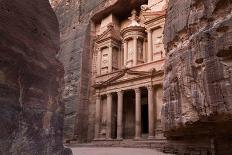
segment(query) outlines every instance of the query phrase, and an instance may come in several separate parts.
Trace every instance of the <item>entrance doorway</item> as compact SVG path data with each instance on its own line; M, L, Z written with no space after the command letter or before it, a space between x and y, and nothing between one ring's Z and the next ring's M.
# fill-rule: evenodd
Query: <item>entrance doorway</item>
M123 138L126 139L133 139L135 135L135 94L133 90L128 90L130 91L125 91L123 97L123 135L124 133Z
M146 88L142 88L141 91L142 91L141 98L142 96L141 105L141 131L144 137L145 135L145 138L148 133L149 132L148 125L149 121L148 123L148 92Z
M141 108L142 123L142 134L148 134L148 104L143 104Z

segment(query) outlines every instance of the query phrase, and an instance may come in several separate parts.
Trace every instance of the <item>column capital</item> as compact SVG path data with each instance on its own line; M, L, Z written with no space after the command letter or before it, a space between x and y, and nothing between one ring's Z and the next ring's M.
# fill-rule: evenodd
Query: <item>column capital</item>
M140 93L140 88L136 88L134 89L135 93Z
M111 43L108 44L109 49L110 47L114 47L115 46Z
M117 94L123 94L125 92L123 90L119 90L118 89Z
M147 88L150 92L153 88L153 86L152 85L148 85Z
M137 36L133 36L133 39L138 40L139 37Z
M147 31L149 33L151 33L152 29L150 28L148 28Z
M112 97L112 93L107 93L107 95L106 93L107 97Z
M101 97L101 96L98 92L96 95L96 99L100 99Z
M124 40L121 42L126 43L128 42L127 39L122 39Z

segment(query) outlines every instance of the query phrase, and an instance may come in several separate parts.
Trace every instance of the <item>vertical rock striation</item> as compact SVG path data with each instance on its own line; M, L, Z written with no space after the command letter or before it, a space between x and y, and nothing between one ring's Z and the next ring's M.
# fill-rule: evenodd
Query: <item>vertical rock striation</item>
M167 57L165 69L164 92L164 104L162 113L165 132L167 137L171 138L176 137L189 137L202 138L207 137L211 138L211 144L216 145L216 150L212 149L218 154L231 154L232 108L232 2L229 0L170 0L169 4L167 17L166 21L164 42L166 46L166 51Z
M57 15L60 24L61 48L58 56L59 60L63 63L65 71L64 81L65 83L65 87L63 95L63 101L64 101L66 110L65 115L64 136L65 140L78 140L78 142L87 142L88 124L88 114L89 92L90 84L89 86L90 74L90 61L91 55L90 48L91 50L90 41L90 18L94 8L103 2L103 0L94 0L96 1L88 0L82 3L82 0L61 0L59 4L54 9Z
M0 154L9 155L66 155L71 154L70 150L63 148L62 140L63 128L64 106L61 101L61 97L63 81L63 68L60 62L56 60L55 56L59 49L59 36L58 21L49 4L48 0L23 0L19 1L15 0L0 0L0 7L0 81L0 125L1 129L0 136Z

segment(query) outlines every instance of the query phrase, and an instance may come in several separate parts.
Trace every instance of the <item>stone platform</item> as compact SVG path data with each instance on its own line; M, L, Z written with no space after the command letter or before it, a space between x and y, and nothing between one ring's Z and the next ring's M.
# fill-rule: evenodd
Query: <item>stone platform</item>
M162 152L160 152L154 149L138 148L130 148L112 147L78 147L73 147L72 150L74 155L132 155L130 154L137 155L170 155L172 154L166 154Z
M69 147L116 147L133 148L142 148L155 149L161 151L165 150L165 145L167 142L167 141L163 139L157 140L137 140L129 139L127 140L96 140L90 143L78 144L74 142L66 145Z
M152 149L156 151L158 151L162 153L177 154L177 153L181 154L188 153L192 153L206 155L210 154L212 152L209 141L207 140L194 141L190 140L186 141L187 140L182 140L174 141L176 140L157 139L149 140L145 139L137 140L131 139L128 139L124 140L97 140L90 142L92 143L79 144L72 142L66 146L73 148L133 148L148 149Z

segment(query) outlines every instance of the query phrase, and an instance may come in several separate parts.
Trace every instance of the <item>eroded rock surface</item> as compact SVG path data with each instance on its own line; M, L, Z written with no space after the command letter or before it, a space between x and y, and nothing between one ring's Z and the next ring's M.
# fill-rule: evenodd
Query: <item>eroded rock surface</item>
M84 2L81 0L61 0L58 6L54 8L58 18L60 27L60 33L61 39L60 43L61 47L60 51L58 55L59 60L63 63L65 71L64 81L65 83L65 87L63 95L63 100L65 104L66 111L65 113L64 138L68 141L73 140L77 140L80 142L87 142L88 126L88 99L89 95L90 59L90 17L95 7L101 4L104 0L88 0Z
M48 0L23 0L19 1L15 0L0 0L0 60L0 120L0 155L56 155L71 154L70 150L64 148L62 142L64 106L61 100L61 96L63 80L63 68L60 62L56 60L55 56L59 49L59 36L58 21L49 4Z
M205 135L216 139L219 147L226 143L224 147L231 146L231 136L232 126L230 125L232 120L232 2L229 0L170 0L168 9L168 13L166 22L165 35L164 41L166 45L167 58L165 70L164 91L164 96L163 117L164 127L167 137L201 135L202 140ZM222 149L218 148L217 154L230 154L232 149ZM225 141L221 140L223 136L228 138Z

